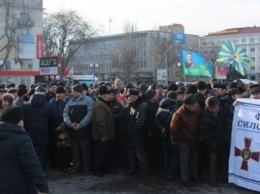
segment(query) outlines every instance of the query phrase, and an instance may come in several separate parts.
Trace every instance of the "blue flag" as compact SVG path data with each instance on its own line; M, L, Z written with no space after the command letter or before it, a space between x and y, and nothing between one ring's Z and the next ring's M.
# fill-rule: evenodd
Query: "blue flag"
M207 63L200 53L186 50L182 50L182 67L183 73L184 75L199 76L206 76L211 78L212 77L211 73L213 72L213 69L211 65Z

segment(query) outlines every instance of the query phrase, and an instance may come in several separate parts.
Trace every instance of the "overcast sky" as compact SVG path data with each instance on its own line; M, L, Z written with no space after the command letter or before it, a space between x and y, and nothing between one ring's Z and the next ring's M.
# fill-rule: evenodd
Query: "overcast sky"
M174 23L182 24L185 28L185 33L203 36L211 32L222 30L229 28L256 26L260 26L260 0L43 0L43 4L45 11L50 13L54 12L58 12L62 10L73 10L78 12L78 14L91 23L102 30L101 35L109 35L109 16L112 20L111 25L111 34L118 34L123 32L123 27L126 22L136 23L139 31L148 30L155 30L161 25L170 25Z

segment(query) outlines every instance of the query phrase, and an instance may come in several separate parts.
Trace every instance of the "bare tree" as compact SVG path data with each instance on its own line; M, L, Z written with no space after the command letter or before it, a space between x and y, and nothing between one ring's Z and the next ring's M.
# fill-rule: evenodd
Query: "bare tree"
M158 32L153 42L154 44L154 49L153 56L158 68L165 68L169 67L169 65L173 64L174 60L177 57L175 56L174 58L174 44L171 38L169 38L169 35L170 34L161 32L163 33Z
M87 40L96 35L96 32L88 22L84 20L74 11L62 11L57 13L51 14L46 14L44 18L44 33L43 31L44 39L44 51L46 56L50 56L59 55L61 62L60 75L61 80L65 69L68 65L69 61L73 56L74 54ZM70 42L78 43L70 46Z
M124 29L123 40L121 44L118 49L118 53L113 54L111 58L112 64L113 64L113 68L116 69L118 75L127 82L129 82L133 81L134 74L138 69L140 65L139 55L139 51L140 47L138 47L138 43L137 36L136 31L137 33L137 28L136 24L128 22L126 22L124 26Z
M2 18L0 18L2 25L3 23L2 30L0 30L0 48L1 58L3 59L3 63L0 67L0 72L7 65L7 61L12 51L17 45L17 38L16 40L18 26L18 22L19 20L15 12L15 10L12 1L6 0L0 0L0 4L2 8Z

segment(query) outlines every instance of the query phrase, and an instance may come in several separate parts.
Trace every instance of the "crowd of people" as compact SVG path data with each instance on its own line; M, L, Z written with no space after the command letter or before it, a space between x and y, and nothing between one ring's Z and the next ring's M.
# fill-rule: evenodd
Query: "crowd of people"
M233 82L229 84L222 84L216 79L212 79L209 83L198 81L186 86L179 84L172 83L165 87L159 84L150 85L143 83L138 85L131 84L123 85L122 80L116 79L113 84L103 83L88 86L84 83L74 81L70 87L66 87L63 82L52 82L48 85L40 83L31 86L10 84L0 86L0 145L6 149L0 149L0 186L0 192L4 189L8 191L28 189L32 194L36 191L48 193L48 186L42 169L48 165L52 168L57 168L65 173L83 173L87 176L91 175L101 177L108 173L116 173L122 169L129 175L138 173L142 176L152 175L154 171L161 170L165 178L169 180L181 180L184 186L191 186L193 182L199 182L202 176L208 176L210 186L215 187L218 181L228 182L228 163L234 106L237 98L247 98L260 99L260 84L244 84L240 82ZM9 179L16 182L17 188L12 183L6 184ZM9 176L6 172L12 172Z

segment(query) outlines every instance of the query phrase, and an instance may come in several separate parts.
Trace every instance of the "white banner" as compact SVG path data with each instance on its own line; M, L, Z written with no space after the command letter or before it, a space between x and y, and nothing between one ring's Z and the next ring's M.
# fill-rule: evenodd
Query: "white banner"
M256 191L260 191L260 153L260 100L248 99L238 99L239 105L235 107L233 122L232 133L231 145L230 149L229 168L229 183L233 183L239 186L252 190Z

